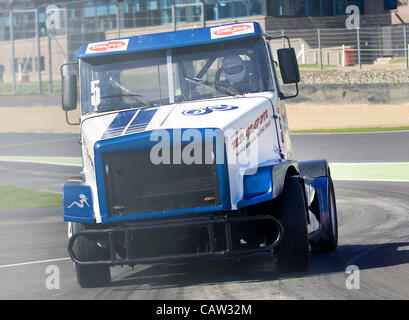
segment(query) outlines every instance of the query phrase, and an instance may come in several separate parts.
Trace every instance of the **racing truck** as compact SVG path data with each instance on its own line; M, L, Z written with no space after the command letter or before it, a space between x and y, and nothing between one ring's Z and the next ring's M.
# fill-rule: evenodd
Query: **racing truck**
M81 287L101 287L111 283L110 267L183 261L188 262L196 258L237 257L267 254L273 259L272 272L303 272L309 268L311 251L335 251L338 241L337 213L334 188L327 160L299 161L293 159L287 115L284 100L297 96L300 77L296 55L288 38L284 39L284 46L273 53L269 37L257 22L251 21L207 27L127 37L84 44L78 51L78 63L61 65L62 107L70 124L68 112L76 109L79 100L81 109L80 128L83 167L79 178L66 181L63 187L63 215L68 224L68 252L74 263L77 280ZM284 91L296 92L287 96Z

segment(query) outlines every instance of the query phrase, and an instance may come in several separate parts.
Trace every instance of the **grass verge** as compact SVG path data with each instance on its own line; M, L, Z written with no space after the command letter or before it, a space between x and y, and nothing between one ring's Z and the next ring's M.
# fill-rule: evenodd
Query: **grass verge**
M390 64L402 63L406 62L406 58L404 57L400 57L402 58L395 58L390 60L389 63Z
M292 135L293 134L302 133L351 133L372 132L378 132L399 131L407 131L409 130L409 126L402 126L400 127L381 127L359 128L355 128L333 129L322 129L300 130L291 130Z
M36 189L25 188L7 185L0 185L0 210L24 209L31 208L39 208L58 207L62 207L62 195L60 194L35 190Z
M38 94L38 82L36 81L30 81L28 82L24 82L16 83L16 87L17 91L16 94ZM0 94L2 94L7 95L12 94L12 83L0 83ZM54 80L52 83L53 87L53 92L56 93L60 93L61 91L61 81ZM46 80L42 80L42 92L46 94L48 94L50 89L50 82Z
M334 180L348 180L379 181L409 181L409 162L401 162L399 163L330 163L331 175Z

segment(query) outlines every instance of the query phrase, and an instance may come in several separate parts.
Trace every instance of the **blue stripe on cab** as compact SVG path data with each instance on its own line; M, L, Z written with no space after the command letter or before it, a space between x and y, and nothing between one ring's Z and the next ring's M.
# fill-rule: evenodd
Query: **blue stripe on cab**
M158 109L156 108L154 109L142 109L135 118L129 126L126 132L124 133L127 134L134 133L144 131L145 129L149 124L151 120L156 113Z
M101 139L105 139L110 138L121 135L121 134L131 120L132 118L138 110L129 110L131 111L126 111L118 113L116 117L111 123L102 136Z

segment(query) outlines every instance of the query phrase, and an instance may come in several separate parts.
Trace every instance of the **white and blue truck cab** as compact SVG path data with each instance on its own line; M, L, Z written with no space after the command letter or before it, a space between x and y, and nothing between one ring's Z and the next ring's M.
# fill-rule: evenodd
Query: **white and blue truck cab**
M286 272L302 271L308 269L310 250L336 250L338 239L335 195L327 160L300 162L293 159L284 99L297 95L300 76L294 50L287 39L288 47L277 50L277 63L269 44L269 38L256 21L137 36L85 44L78 52L79 63L74 73L67 64L61 67L63 93L62 104L66 113L77 108L79 81L81 112L80 127L83 167L81 179L67 181L63 188L64 220L68 222L68 251L74 263L77 279L81 287L105 286L110 282L110 266L139 264L191 259L210 256L228 257L262 253L271 254L279 271ZM283 84L295 84L296 94L288 97L281 91L276 69L279 65Z

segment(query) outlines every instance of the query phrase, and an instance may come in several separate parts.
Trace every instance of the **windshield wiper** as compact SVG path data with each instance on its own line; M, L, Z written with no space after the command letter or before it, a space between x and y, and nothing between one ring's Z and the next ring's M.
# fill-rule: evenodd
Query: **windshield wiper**
M138 97L142 97L142 95L136 94L122 93L122 92L120 93L111 95L103 96L100 98L102 99L116 97L123 96Z
M192 78L187 76L185 76L185 80L186 80L195 84L201 85L207 87L218 90L222 90L231 96L240 95L240 94L241 93L234 89L221 84L220 83L212 82L209 81L196 78Z
M126 88L116 81L115 81L111 76L109 80L118 88L123 91L127 94L128 94L139 95L135 93Z
M122 92L120 93L111 95L103 96L100 98L103 99L115 97L135 97L137 99L138 97L142 97L143 96L138 94L122 93Z
M152 106L150 105L146 102L138 98L142 96L138 94L124 93L121 92L121 93L106 96L102 96L101 99L104 99L116 97L130 97L135 99L136 101L137 102L141 104L140 108L141 107L148 107ZM138 105L137 108L139 107Z
M150 105L146 102L141 99L138 98L142 97L142 95L135 93L126 88L116 81L112 79L112 77L111 76L109 80L114 84L115 88L116 87L122 91L120 93L106 96L102 96L101 99L103 99L115 97L133 97L137 102L141 103L143 107L149 107Z

